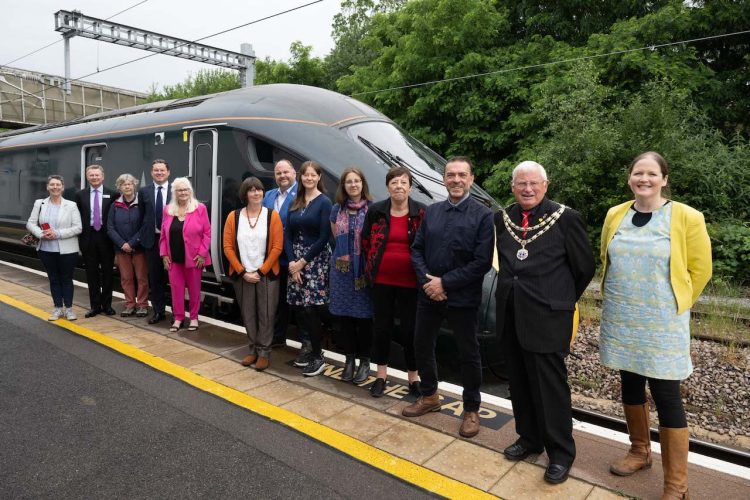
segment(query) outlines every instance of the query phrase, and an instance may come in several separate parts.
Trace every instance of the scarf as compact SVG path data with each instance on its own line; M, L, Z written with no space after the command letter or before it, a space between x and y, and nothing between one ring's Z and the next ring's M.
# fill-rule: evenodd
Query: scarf
M336 269L343 273L353 272L355 289L359 290L367 285L363 272L364 267L361 252L361 235L368 206L368 202L365 198L357 202L347 199L345 205L340 208L336 218L334 235L336 244L333 257ZM352 254L349 253L349 210L356 210L353 229L354 237Z

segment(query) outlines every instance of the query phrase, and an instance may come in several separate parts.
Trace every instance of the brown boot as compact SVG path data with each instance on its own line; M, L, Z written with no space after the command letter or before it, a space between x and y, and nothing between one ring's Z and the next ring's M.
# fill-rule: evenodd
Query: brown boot
M688 499L688 478L687 473L689 438L689 433L688 428L669 428L659 427L661 448L662 462L664 477L664 488L662 500L683 499Z
M650 441L649 416L648 403L640 405L623 405L627 423L631 445L630 449L625 457L615 462L610 465L610 472L619 476L629 476L641 469L650 468L652 464Z
M249 354L242 359L241 364L246 367L250 366L255 362L257 358L257 354Z
M261 356L256 359L254 368L258 371L262 371L268 368L270 364L270 361L268 357Z
M463 421L460 427L459 432L460 436L467 438L473 437L477 435L480 429L480 421L479 417L478 412L472 411L465 411L463 417Z
M440 411L441 405L438 394L437 392L432 395L419 397L417 401L406 407L402 411L402 415L406 417L415 417L424 415L430 412Z

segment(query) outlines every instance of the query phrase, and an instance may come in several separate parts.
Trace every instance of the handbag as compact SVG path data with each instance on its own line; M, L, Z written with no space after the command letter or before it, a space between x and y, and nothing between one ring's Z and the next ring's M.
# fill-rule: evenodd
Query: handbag
M21 239L21 241L24 245L32 247L36 247L39 243L40 239L30 232L27 232ZM37 222L41 214L42 204L40 204L39 209L37 220Z

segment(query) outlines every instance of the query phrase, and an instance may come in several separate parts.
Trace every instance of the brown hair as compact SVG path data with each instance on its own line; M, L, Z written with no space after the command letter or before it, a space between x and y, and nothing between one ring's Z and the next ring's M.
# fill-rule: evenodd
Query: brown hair
M637 156L631 163L628 169L628 177L630 176L635 165L640 161L647 158L650 158L656 162L659 166L662 176L666 179L669 174L669 168L667 162L659 153L652 151L648 151ZM671 192L669 183L667 178L667 184L662 189L663 195L668 198L671 196Z
M345 182L348 175L353 173L359 177L362 183L361 198L372 201L372 197L369 192L369 188L365 177L361 170L355 167L346 168L341 175L335 196L336 203L343 206L348 198L345 188Z
M59 180L64 186L64 180L62 176L57 174L51 174L53 175L49 175L47 179L47 183L48 185L51 180Z
M305 198L305 189L301 182L301 178L308 168L312 168L320 177L316 188L322 193L325 193L325 188L323 184L322 172L322 168L317 162L310 160L303 162L297 174L297 178L298 186L296 196L289 209L289 212L303 208L307 202Z
M248 201L247 197L247 193L253 188L262 192L266 191L262 183L259 178L252 176L254 177L249 177L243 180L239 188L239 198L242 204L247 205Z
M469 166L469 173L473 175L473 164L471 160L468 156L452 156L447 160L446 165L446 167L449 163L458 162L464 162L468 164Z
M396 166L391 168L386 175L385 182L386 186L388 186L390 182L393 178L400 177L404 175L408 176L409 186L412 186L413 182L413 177L410 170L405 167L400 166Z
M167 170L171 170L167 161L163 159L158 158L153 160L151 166L153 167L155 164L160 163L164 164Z

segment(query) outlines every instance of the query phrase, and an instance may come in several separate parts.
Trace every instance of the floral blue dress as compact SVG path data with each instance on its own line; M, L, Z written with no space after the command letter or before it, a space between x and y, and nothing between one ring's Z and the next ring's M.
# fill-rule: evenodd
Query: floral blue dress
M335 256L332 255L330 269L330 302L329 309L332 314L339 316L343 316L366 319L372 317L372 305L368 288L355 289L355 280L353 271L343 272L335 266ZM354 242L355 214L349 214L348 255L354 259ZM341 205L335 204L331 212L330 222L335 224Z
M609 266L605 277L601 327L600 356L603 364L611 368L627 371L651 378L670 380L683 380L691 374L693 369L690 355L689 310L678 315L676 302L670 279L670 228L672 204L668 203L653 212L651 220L641 228L632 224L635 211L631 208L623 219L608 248Z

